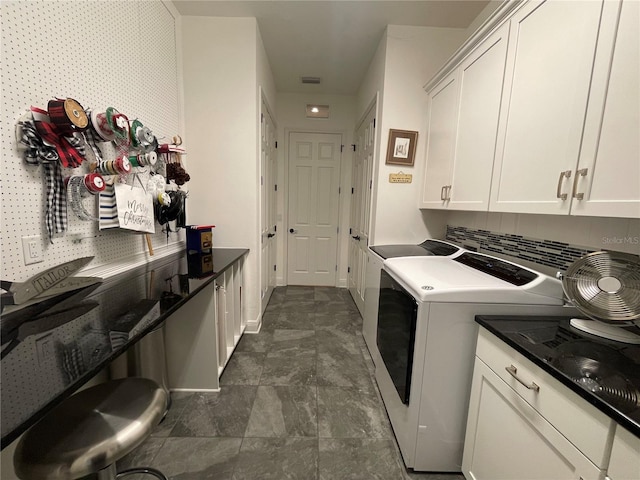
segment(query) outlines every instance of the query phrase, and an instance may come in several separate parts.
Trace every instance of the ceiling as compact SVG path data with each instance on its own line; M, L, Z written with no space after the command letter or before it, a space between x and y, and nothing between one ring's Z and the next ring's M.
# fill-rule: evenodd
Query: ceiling
M382 1L378 0L340 1L289 1L267 0L258 1L172 0L182 16L256 17L278 92L295 93L319 93L353 95L357 92L387 24L438 27L467 28L473 20L489 2L485 0ZM301 83L300 76L321 77L321 85L306 85Z

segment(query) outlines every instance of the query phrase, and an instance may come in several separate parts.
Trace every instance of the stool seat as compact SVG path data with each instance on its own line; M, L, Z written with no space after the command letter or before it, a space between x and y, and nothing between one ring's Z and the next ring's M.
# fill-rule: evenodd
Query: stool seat
M40 421L25 433L18 443L14 456L15 473L22 479L77 479L108 467L140 445L150 434L166 412L169 397L164 389L151 380L143 378L124 378L103 383L74 394L52 410Z

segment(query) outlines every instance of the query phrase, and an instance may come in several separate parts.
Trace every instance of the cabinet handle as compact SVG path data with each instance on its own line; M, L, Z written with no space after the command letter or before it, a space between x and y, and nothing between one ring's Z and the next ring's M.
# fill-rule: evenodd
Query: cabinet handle
M572 196L578 200L582 200L584 197L584 193L579 193L575 190L577 190L577 186L578 178L582 176L586 176L588 172L588 168L582 168L584 169L580 169L576 170L576 175L574 179L573 185Z
M568 171L564 171L560 172L560 173L557 185L557 198L559 198L563 200L566 200L568 196L566 193L561 193L562 183L563 178L567 177L567 179L571 177L571 170L566 170Z
M511 367L505 367L505 370L514 378L520 383L528 389L533 390L536 392L539 392L540 388L536 383L532 382L530 383L532 384L527 384L517 376L517 368L513 365L509 366Z
M446 186L446 200L449 201L451 200L451 190L452 186L451 185L447 185L449 186Z
M446 186L442 186L441 191L441 197L440 197L442 201L444 201L446 200L446 196L445 192L446 190Z

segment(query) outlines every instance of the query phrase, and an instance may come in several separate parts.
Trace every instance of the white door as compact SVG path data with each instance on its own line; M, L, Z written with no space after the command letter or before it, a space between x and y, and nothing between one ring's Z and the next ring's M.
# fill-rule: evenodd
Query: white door
M337 269L337 251L339 204L339 187L342 135L336 134L291 132L289 138L288 212L287 281L289 285L335 286Z
M261 288L262 310L266 307L276 283L275 277L276 255L277 248L275 239L276 229L276 194L275 190L277 158L275 147L276 132L274 123L266 105L263 100L262 106L261 123L261 213L261 273L260 282Z
M607 31L606 39L599 44L590 96L583 143L571 208L571 214L636 218L640 217L640 111L640 36L639 31L640 5L638 1L624 0L621 6L619 22L608 22L617 27L617 35L614 27Z
M567 214L569 210L571 181L564 173L573 170L577 164L602 6L602 1L548 1L526 3L511 19L506 69L490 204L490 211L525 213Z
M350 229L348 285L351 294L361 314L364 315L364 301L368 254L371 208L373 164L375 156L376 123L375 119L376 105L374 104L366 114L363 120L356 130L356 147L352 172L351 208Z

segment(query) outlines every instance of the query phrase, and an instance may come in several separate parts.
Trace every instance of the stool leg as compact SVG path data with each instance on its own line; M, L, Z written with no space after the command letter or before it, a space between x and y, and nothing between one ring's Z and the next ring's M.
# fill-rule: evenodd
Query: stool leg
M155 477L160 480L168 480L168 478L161 472L155 469L148 467L140 467L138 468L133 468L124 470L117 474L115 478L119 479L125 476L133 474L146 474L151 475Z
M115 480L116 478L117 472L115 464L112 464L107 467L97 472L96 480Z

